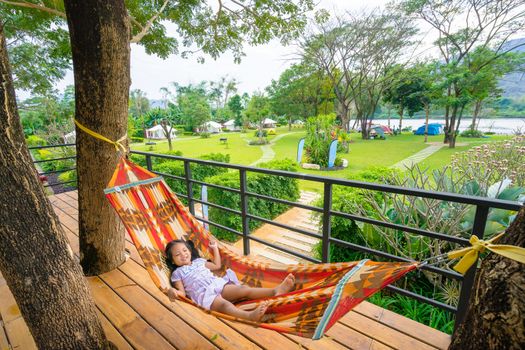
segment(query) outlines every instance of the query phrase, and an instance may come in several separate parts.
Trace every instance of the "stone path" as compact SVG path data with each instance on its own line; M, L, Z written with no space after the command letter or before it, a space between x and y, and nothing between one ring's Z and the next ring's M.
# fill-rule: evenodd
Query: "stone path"
M391 166L391 168L395 168L403 170L409 168L427 158L436 152L440 149L446 145L438 142L438 144L432 144L428 147L397 163Z
M272 147L278 140L287 135L292 134L292 132L281 134L280 134L270 141L270 143L265 145L260 146L263 153L262 157L257 160L249 165L250 166L254 166L260 163L267 162L273 160L275 157L275 153Z

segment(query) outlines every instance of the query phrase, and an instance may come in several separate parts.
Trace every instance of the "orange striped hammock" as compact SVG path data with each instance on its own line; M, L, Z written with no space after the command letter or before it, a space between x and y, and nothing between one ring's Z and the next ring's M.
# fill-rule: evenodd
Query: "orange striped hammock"
M368 260L340 263L283 265L257 261L248 256L239 255L226 245L219 242L223 273L227 267L235 271L242 284L254 287L275 287L290 273L295 274L296 288L289 293L265 299L269 301L268 310L260 322L237 319L231 316L203 309L200 310L222 318L250 324L255 326L315 339L319 339L343 316L362 301L417 267L417 263L375 262ZM104 193L120 217L134 243L152 280L160 290L166 294L170 287L170 272L165 263L164 248L169 241L176 239L188 239L194 242L202 257L208 259L212 258L212 252L208 247L211 235L190 213L183 205L162 178L122 157ZM235 304L246 311L254 309L263 300L249 300ZM197 308L201 308L189 299L183 299Z

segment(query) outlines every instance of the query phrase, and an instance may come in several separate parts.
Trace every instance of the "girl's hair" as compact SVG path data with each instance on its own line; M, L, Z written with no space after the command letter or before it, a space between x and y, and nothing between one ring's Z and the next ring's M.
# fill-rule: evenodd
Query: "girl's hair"
M170 242L166 245L165 251L166 259L167 264L171 271L172 271L179 267L174 263L173 258L172 251L171 251L173 246L177 244L183 244L187 247L191 254L191 261L201 257L200 256L198 251L195 247L194 243L190 240L185 241L180 239L176 240L174 240Z

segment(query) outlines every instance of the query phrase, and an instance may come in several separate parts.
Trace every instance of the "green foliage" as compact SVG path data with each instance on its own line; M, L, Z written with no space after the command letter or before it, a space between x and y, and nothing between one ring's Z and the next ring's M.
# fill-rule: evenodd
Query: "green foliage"
M268 130L264 129L262 130L257 130L254 132L254 136L259 137L267 137L268 135Z
M31 135L26 138L26 142L28 146L28 147L37 146L44 146L48 144L46 140L38 136L34 135Z
M299 193L298 180L286 177L277 176L258 173L247 173L247 191L291 201L296 201L299 197ZM255 215L268 219L274 218L288 209L286 205L270 201L250 197L248 201L248 212ZM210 187L208 191L208 198L210 202L236 210L240 210L240 198L239 194L224 190ZM209 216L211 221L231 228L242 233L242 220L240 216L212 207L209 210ZM206 179L207 181L214 184L235 189L239 189L239 185L240 181L238 172L230 172ZM287 159L283 160L276 160L258 165L263 168L291 171L297 171L297 166L293 161ZM212 233L218 238L232 242L236 241L240 238L233 233L211 226ZM254 220L250 220L249 227L251 232L263 223Z
M59 182L67 182L74 181L72 182L67 184L68 187L76 187L77 185L77 171L75 170L70 170L72 171L67 171L62 173L58 175L58 178Z
M198 164L192 162L191 167L191 171L192 179L200 181L206 181L206 178L225 173L229 170L223 167ZM157 161L153 168L153 169L162 173L181 177L185 177L184 164L180 161L164 159L161 163ZM166 177L165 180L174 192L185 194L187 193L186 185L185 181ZM229 163L230 159L229 154L211 153L198 157L201 159L225 163ZM194 184L193 189L194 197L200 198L201 186ZM187 200L180 198L183 203L187 204Z
M200 135L200 137L205 139L210 137L212 135L208 132L202 132L198 135Z
M466 129L460 133L460 136L464 137L473 138L479 138L483 137L484 133L478 130L476 130Z
M307 119L306 126L307 133L305 141L305 151L308 162L320 165L322 167L328 167L328 156L330 144L336 136L335 118L335 114L331 114L329 115L320 115L316 117L311 117Z

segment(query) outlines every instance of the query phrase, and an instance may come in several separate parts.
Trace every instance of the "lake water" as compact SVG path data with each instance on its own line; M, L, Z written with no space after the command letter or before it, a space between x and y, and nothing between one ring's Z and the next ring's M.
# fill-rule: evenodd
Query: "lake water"
M482 119L480 120L478 129L483 132L494 132L498 134L514 134L516 130L521 130L522 133L525 133L525 118L499 118L497 119ZM403 128L411 126L414 131L425 123L425 119L414 119L404 118L402 124ZM462 120L459 128L460 132L470 127L471 118ZM429 123L436 123L444 125L445 123L444 119L429 119ZM398 127L399 123L399 119L391 119L390 122L391 127ZM387 125L387 119L382 120L374 120L373 123L379 123L377 124Z

